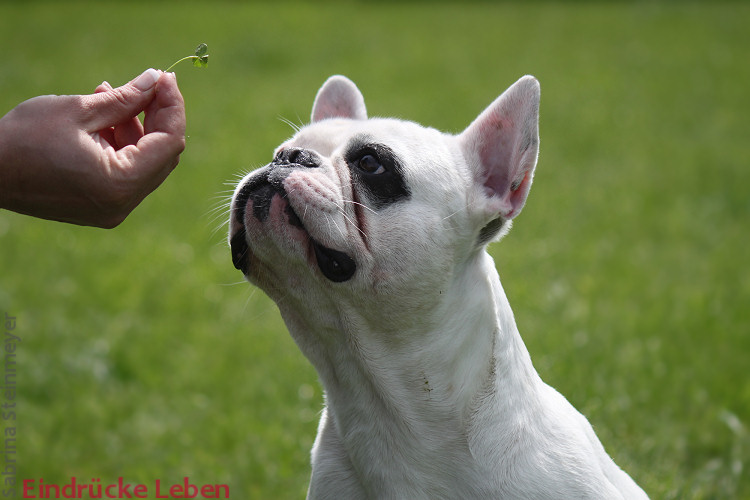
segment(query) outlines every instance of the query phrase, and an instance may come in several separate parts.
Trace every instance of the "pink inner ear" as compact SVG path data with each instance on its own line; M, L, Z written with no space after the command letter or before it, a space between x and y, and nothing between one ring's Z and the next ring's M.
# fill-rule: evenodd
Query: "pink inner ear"
M510 167L512 160L512 138L509 134L504 132L512 129L512 123L508 120L504 120L493 113L481 124L478 134L480 139L479 148L479 156L483 169L482 174L483 182L492 195L497 196L509 190L512 181L510 177L513 173Z
M332 100L329 102L324 103L316 109L316 114L313 118L313 121L317 121L329 118L351 118L351 109L347 101L340 100Z
M336 75L329 78L319 90L313 105L311 118L313 122L331 118L347 118L361 120L367 119L367 115L363 97L359 90L353 82L345 77Z
M480 161L484 167L483 174L483 183L487 194L495 199L498 211L507 219L512 219L520 212L524 205L531 185L536 159L536 151L529 152L532 144L523 144L522 136L514 132L512 123L507 120L498 119L492 124L493 128L485 130L484 146L480 151Z
M500 214L509 220L519 214L525 203L531 185L538 152L538 113L539 91L538 82L531 77L524 77L511 87L485 110L464 132L461 137L465 152L478 160L479 165L473 165L477 181L481 183L488 198L486 210Z

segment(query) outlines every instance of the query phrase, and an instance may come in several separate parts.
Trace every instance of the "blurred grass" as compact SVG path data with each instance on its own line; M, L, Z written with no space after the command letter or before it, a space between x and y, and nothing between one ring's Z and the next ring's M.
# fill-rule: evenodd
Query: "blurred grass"
M741 3L503 3L265 4L168 2L162 3L32 3L0 3L0 41L5 49L0 77L0 114L35 94L90 92L103 80L120 85L148 67L165 67L204 41L212 54L208 70L176 69L188 110L188 146L178 170L120 227L112 231L73 227L0 212L0 309L18 317L19 351L18 444L21 478L126 480L151 484L156 480L230 484L233 498L302 498L309 473L308 457L322 400L315 374L289 338L272 302L245 283L231 266L219 209L237 175L267 162L274 147L292 132L279 118L305 123L316 89L329 74L344 73L360 84L372 115L397 116L458 132L517 77L531 72L542 82L541 157L529 202L511 235L492 249L522 332L540 374L590 418L610 454L656 499L749 498L750 346L750 275L747 264L750 169L748 138L750 7Z

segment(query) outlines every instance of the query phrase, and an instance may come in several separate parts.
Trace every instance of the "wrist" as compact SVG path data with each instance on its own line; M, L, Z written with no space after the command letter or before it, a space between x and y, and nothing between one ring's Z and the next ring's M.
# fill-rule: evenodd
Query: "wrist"
M27 192L36 180L32 166L33 151L29 147L28 140L30 133L23 118L23 113L19 111L21 104L0 118L0 208L26 214L30 210L29 205L34 203L34 192Z
M11 199L16 181L15 169L10 159L12 155L11 151L10 136L11 132L8 127L9 117L12 111L0 118L0 209L10 209L12 200Z

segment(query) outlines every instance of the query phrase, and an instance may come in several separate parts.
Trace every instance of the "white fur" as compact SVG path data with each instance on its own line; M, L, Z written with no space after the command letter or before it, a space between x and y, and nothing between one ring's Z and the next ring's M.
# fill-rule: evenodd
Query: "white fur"
M587 420L538 376L522 341L493 263L479 234L496 220L508 226L524 205L531 183L538 151L538 83L531 76L521 79L483 113L463 134L452 136L402 120L366 118L364 101L355 85L343 77L333 77L318 91L310 123L278 149L299 148L314 151L322 160L321 167L295 170L283 181L288 198L274 197L268 220L262 223L247 213L243 222L250 248L248 279L262 287L277 303L293 338L315 367L325 388L326 402L312 454L312 473L308 498L317 499L637 499L648 497L607 455ZM407 199L376 210L367 206L342 155L356 136L387 145L400 158L411 194ZM324 279L311 254L310 238L351 256L357 264L355 276L341 284ZM305 230L288 225L285 214L286 202L298 213ZM238 222L232 220L230 236L239 232Z

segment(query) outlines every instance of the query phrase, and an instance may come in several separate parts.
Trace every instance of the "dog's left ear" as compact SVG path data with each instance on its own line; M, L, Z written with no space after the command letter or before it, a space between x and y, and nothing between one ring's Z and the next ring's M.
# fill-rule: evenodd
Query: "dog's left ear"
M348 118L358 120L363 120L367 119L367 114L363 96L357 87L352 81L345 77L340 75L334 75L327 80L319 90L314 101L311 118L313 123L314 122L330 118Z
M538 121L540 90L539 82L533 76L523 76L482 112L466 130L459 135L460 146L471 169L478 187L483 192L479 199L484 203L482 208L488 217L499 215L508 220L518 215L524 205L531 185L538 154Z

